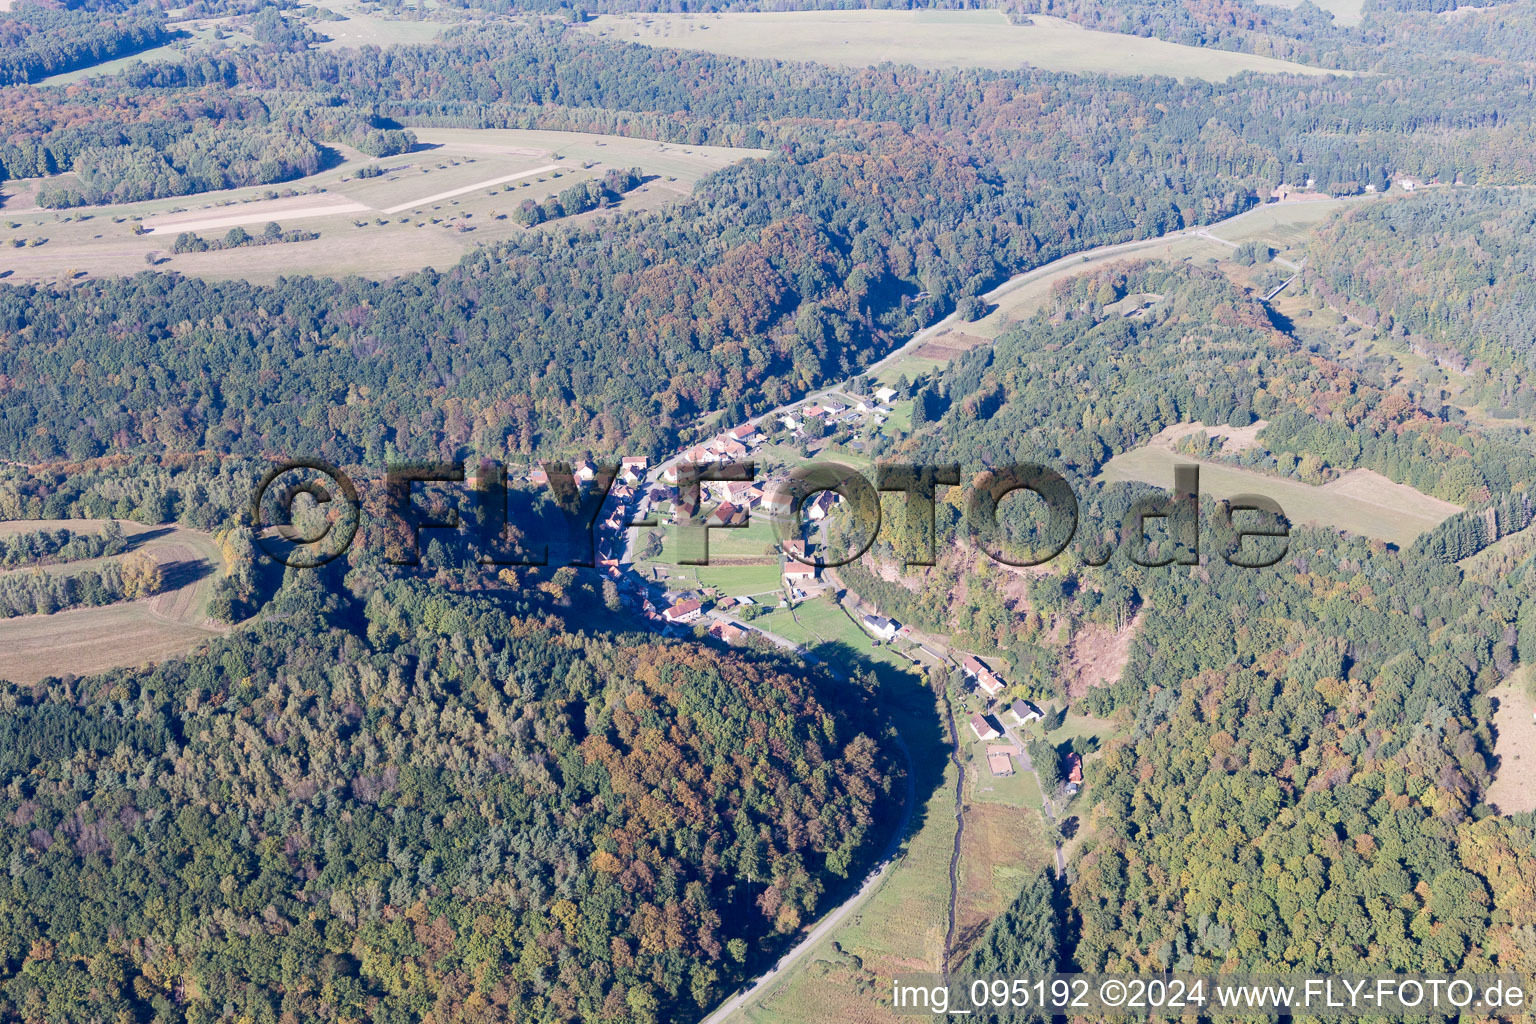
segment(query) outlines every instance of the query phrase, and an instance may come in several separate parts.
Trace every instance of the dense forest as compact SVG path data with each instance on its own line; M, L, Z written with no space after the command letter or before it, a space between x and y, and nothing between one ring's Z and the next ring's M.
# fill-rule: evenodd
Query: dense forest
M245 452L310 449L343 464L466 449L490 456L629 447L654 452L689 434L700 416L725 407L762 408L844 374L1009 274L1088 245L1151 235L1239 210L1277 181L1315 175L1326 188L1353 192L1394 172L1509 181L1531 164L1520 78L1494 64L1477 91L1427 89L1423 70L1322 83L1249 79L1240 86L1153 83L1037 73L791 68L572 39L562 27L462 32L448 46L345 51L255 51L129 72L130 91L92 84L56 101L33 89L8 117L48 142L12 141L0 159L82 168L91 188L193 189L219 184L209 167L262 180L307 168L317 139L366 135L391 150L411 140L390 122L625 129L692 141L774 145L775 156L726 169L703 182L681 215L625 215L559 240L535 233L393 285L292 279L273 288L146 279L94 283L73 291L7 288L0 292L0 375L34 384L0 393L0 453L78 459L144 446ZM60 391L65 369L104 347L168 371L163 384L86 363L79 385ZM190 102L191 119L137 125L142 113ZM350 397L319 438L312 428L322 400ZM262 377L262 358L293 370L280 380ZM186 321L197 344L172 341L169 328ZM341 86L372 99L364 110L342 98ZM143 326L125 346L115 335L124 322ZM249 121L249 142L220 141ZM110 151L97 143L111 131L127 142ZM84 123L54 133L65 112Z
M1529 418L1536 414L1536 352L1530 341L1536 334L1536 285L1531 284L1536 262L1536 200L1524 189L1468 190L1458 189L1363 210L1322 228L1309 246L1306 284L1338 309L1465 379L1471 399L1499 419ZM1394 255L1391 260L1363 260L1361 254L1389 246Z
M1100 794L1095 819L1101 838L1085 856L1072 892L1083 926L1076 956L1085 969L1318 969L1340 971L1531 970L1531 948L1521 931L1531 911L1529 890L1509 880L1533 870L1531 821L1493 816L1480 798L1490 779L1489 689L1536 650L1536 622L1519 616L1530 566L1505 579L1465 582L1459 569L1383 551L1378 545L1309 533L1296 537L1284 568L1263 578L1215 566L1162 578L1121 684L1094 696L1089 706L1101 712L1122 705L1135 714L1135 741L1112 747L1092 776Z
M499 1020L691 1020L731 985L772 935L794 930L861 861L890 799L891 772L858 691L772 660L629 635L572 631L538 608L521 613L400 582L372 591L358 632L327 626L307 585L278 598L279 617L216 643L207 653L146 672L118 672L79 684L6 691L1 725L0 858L11 866L0 888L0 1018L210 1020L230 1011L251 1020Z
M26 0L0 14L0 86L23 83L130 55L166 42L173 37L161 9L148 3L105 18L101 13L57 8Z

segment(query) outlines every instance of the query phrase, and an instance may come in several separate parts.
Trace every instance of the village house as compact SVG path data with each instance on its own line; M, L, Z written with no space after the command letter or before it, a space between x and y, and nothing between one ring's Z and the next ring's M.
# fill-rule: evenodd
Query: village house
M1043 720L1043 715L1038 708L1030 701L1019 699L1012 702L1008 711L1018 725L1026 725L1034 721Z
M637 483L644 478L648 465L648 458L643 456L621 458L620 471L620 478L632 484Z
M990 697L995 696L1005 688L1005 682L989 669L986 664L974 656L968 655L961 663L962 670L967 677L975 681L979 689Z
M723 488L725 499L735 504L747 507L751 507L759 502L763 494L751 481L729 481L724 483Z
M785 488L772 488L764 492L762 507L773 517L784 518L790 516L793 506L793 498Z
M752 631L730 620L721 619L712 624L709 630L711 635L729 644L737 644L746 640Z
M783 569L783 578L788 584L806 583L816 580L819 571L818 567L795 561L791 561L786 563Z
M901 629L900 624L893 620L874 614L863 615L861 622L865 629L882 641L888 641L894 638Z
M702 614L702 604L698 600L688 599L676 603L671 606L663 613L663 617L670 623L677 624L686 624L697 620Z
M1067 791L1073 795L1079 790L1083 781L1083 772L1082 759L1075 751L1066 755L1064 766L1066 771Z
M749 423L732 429L729 434L734 440L750 446L756 444L760 439L757 427Z
M744 525L748 522L749 514L747 509L728 502L723 502L715 508L710 517L713 522L727 526L737 526Z
M575 480L580 483L590 482L595 479L596 473L596 469L590 461L583 460L574 464L573 471L573 475Z
M971 716L969 723L978 740L985 741L998 738L1001 734L991 723L989 719L980 713L976 713Z
M779 417L781 424L788 430L795 433L799 433L802 428L802 424L800 420L788 414L784 414Z
M709 446L712 451L717 453L724 460L731 460L744 458L748 453L747 446L727 435L723 435L714 439Z
M814 522L818 522L825 518L837 504L841 502L841 498L835 491L821 491L809 502L804 505L802 510L805 517Z

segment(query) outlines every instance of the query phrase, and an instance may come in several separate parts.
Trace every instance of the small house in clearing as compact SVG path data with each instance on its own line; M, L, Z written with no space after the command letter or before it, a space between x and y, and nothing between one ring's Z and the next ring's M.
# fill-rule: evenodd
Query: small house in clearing
M877 638L883 641L889 641L897 635L901 628L898 622L878 615L869 614L862 616L862 623L865 629Z
M978 740L984 741L998 738L1001 734L992 724L988 718L980 713L976 713L971 716L969 723Z
M1082 759L1075 751L1066 755L1065 763L1067 786L1069 792L1076 793L1083 781L1083 770Z
M1012 702L1008 711L1018 725L1026 725L1031 722L1043 719L1043 714L1033 703L1019 698Z

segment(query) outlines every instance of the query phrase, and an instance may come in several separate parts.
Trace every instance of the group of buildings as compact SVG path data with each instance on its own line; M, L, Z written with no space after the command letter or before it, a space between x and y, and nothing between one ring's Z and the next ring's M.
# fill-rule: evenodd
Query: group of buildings
M779 424L795 438L804 438L807 423L818 420L826 429L841 426L857 427L866 425L878 428L890 414L891 404L900 393L888 386L875 389L871 398L849 396L849 405L830 398L806 404L778 416Z

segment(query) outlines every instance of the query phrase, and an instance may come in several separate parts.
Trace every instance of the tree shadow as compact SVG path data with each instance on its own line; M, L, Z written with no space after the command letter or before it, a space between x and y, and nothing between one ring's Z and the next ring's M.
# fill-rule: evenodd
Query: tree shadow
M174 527L166 526L161 526L130 535L124 537L124 552L131 552L136 550L151 541L165 538L174 532Z
M212 566L201 560L179 560L161 565L163 582L160 592L162 593L174 591L198 582L212 574Z

